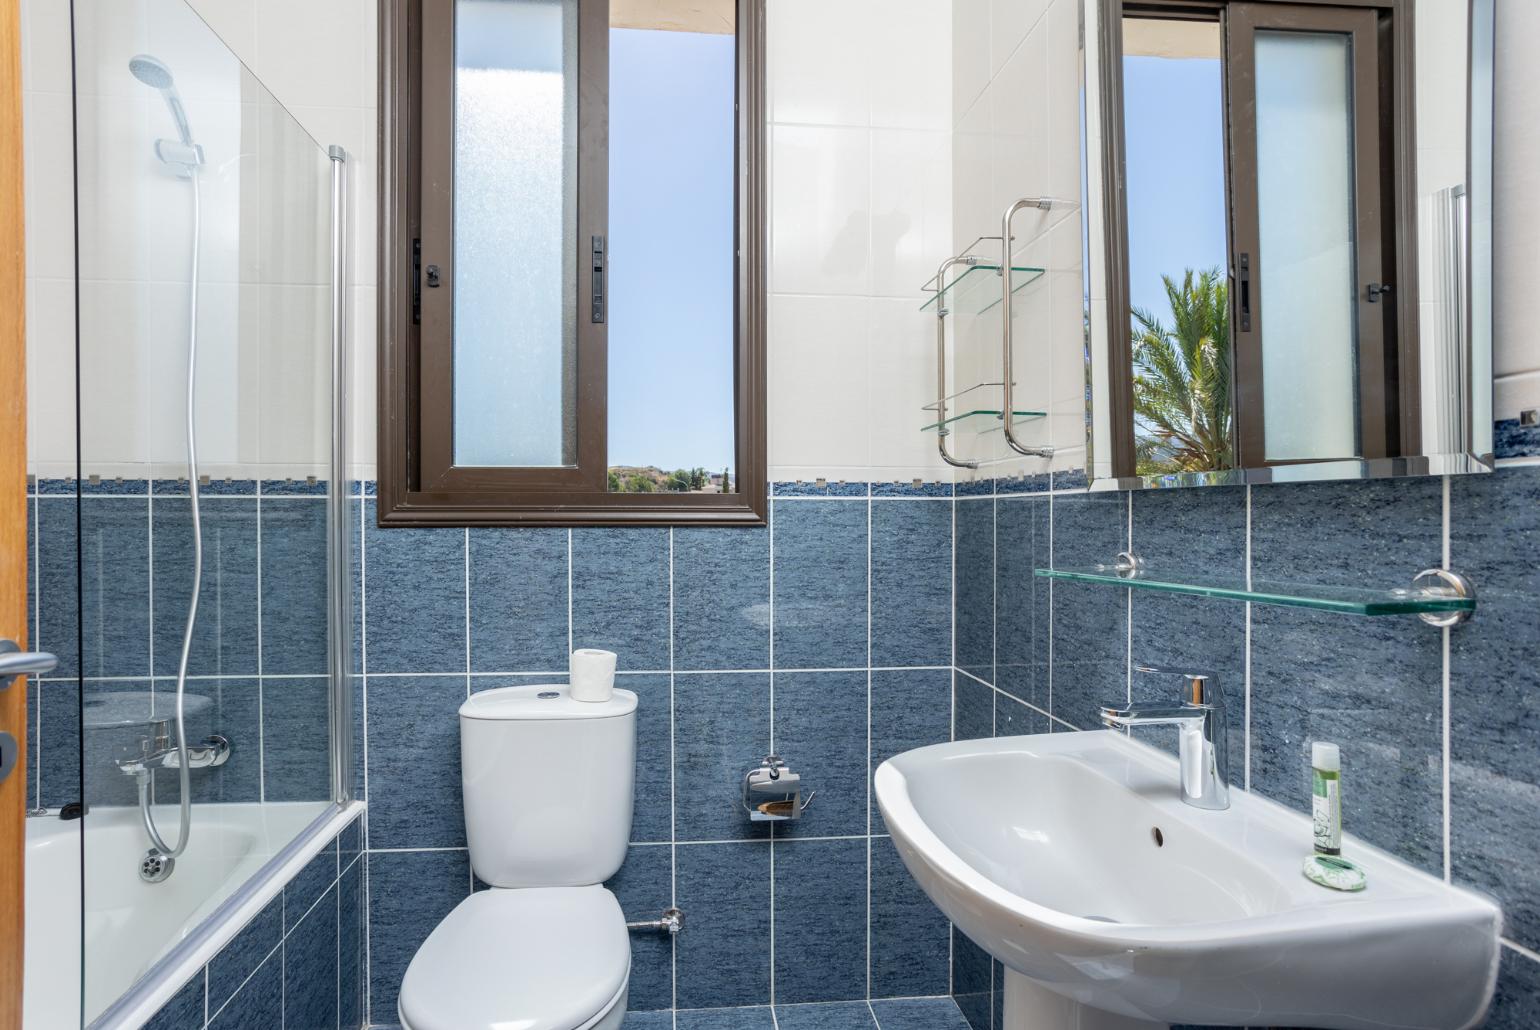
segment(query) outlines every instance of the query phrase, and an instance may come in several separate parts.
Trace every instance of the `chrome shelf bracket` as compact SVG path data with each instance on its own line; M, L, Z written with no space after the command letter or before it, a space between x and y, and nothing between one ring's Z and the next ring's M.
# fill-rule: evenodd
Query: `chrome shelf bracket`
M1475 599L1475 585L1462 574L1447 569L1433 568L1419 573L1412 581L1412 593L1427 596L1445 598ZM1425 624L1439 628L1451 627L1462 624L1470 618L1472 613L1468 610L1446 612L1425 612L1418 615Z
M936 306L937 371L937 397L936 408L938 424L937 439L939 455L947 465L958 468L977 469L980 464L976 461L958 458L949 453L946 439L950 434L946 424L948 399L946 353L946 319L948 312L944 295L946 288L946 275L955 265L973 266L979 263L979 258L969 255L950 257L941 263L934 281L938 295Z
M1001 309L1003 358L1003 432L1008 445L1019 454L1050 459L1056 452L1051 445L1035 446L1026 445L1017 439L1014 432L1013 313L1013 283L1009 271L1001 271L1002 291ZM1021 198L1007 207L1002 217L1000 269L1005 270L1012 268L1012 225L1014 218L1020 211L1030 208L1046 212L1060 202L1048 197Z

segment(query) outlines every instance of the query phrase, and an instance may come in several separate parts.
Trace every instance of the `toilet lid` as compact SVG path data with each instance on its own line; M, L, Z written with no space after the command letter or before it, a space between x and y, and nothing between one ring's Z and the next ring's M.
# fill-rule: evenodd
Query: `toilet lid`
M400 1015L411 1030L575 1030L605 1011L622 991L629 973L630 947L623 914L614 896L602 886L481 890L466 898L437 926L412 959L400 990Z

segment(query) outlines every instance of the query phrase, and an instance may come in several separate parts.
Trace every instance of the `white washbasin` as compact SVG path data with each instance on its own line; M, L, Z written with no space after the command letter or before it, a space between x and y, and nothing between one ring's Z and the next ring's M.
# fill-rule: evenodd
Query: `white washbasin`
M1367 871L1369 887L1358 895L1330 891L1303 878L1300 862L1313 850L1309 818L1238 789L1226 811L1204 811L1181 803L1176 759L1112 731L1092 731L953 742L910 751L881 764L874 779L878 803L905 865L934 903L967 935L1007 966L1005 1027L1118 1027L1176 1023L1444 1030L1480 1025L1491 999L1499 960L1500 908L1486 897L1449 885L1349 836L1343 852Z

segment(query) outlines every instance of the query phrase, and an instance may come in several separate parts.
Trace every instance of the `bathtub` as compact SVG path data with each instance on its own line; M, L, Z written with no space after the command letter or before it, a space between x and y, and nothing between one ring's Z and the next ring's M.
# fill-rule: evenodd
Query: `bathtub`
M325 801L257 804L198 804L193 807L192 843L167 881L154 885L140 880L137 865L149 846L136 808L96 808L83 820L65 821L52 814L26 820L24 1026L29 1030L80 1027L82 999L87 1023L99 1019L101 1027L138 1026L208 961L315 854L361 810L362 805L337 806ZM156 807L159 825L174 835L177 809ZM82 898L82 826L84 830L84 890ZM86 975L83 996L81 989L82 951Z

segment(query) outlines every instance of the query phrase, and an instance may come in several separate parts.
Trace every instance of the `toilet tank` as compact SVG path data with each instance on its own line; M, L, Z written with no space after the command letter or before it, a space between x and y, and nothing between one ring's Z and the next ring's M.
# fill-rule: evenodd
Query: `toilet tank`
M615 690L609 702L573 701L565 684L493 689L474 694L459 708L463 802L471 865L477 877L491 886L509 888L600 884L619 870L627 851L632 817L637 697L629 691Z

